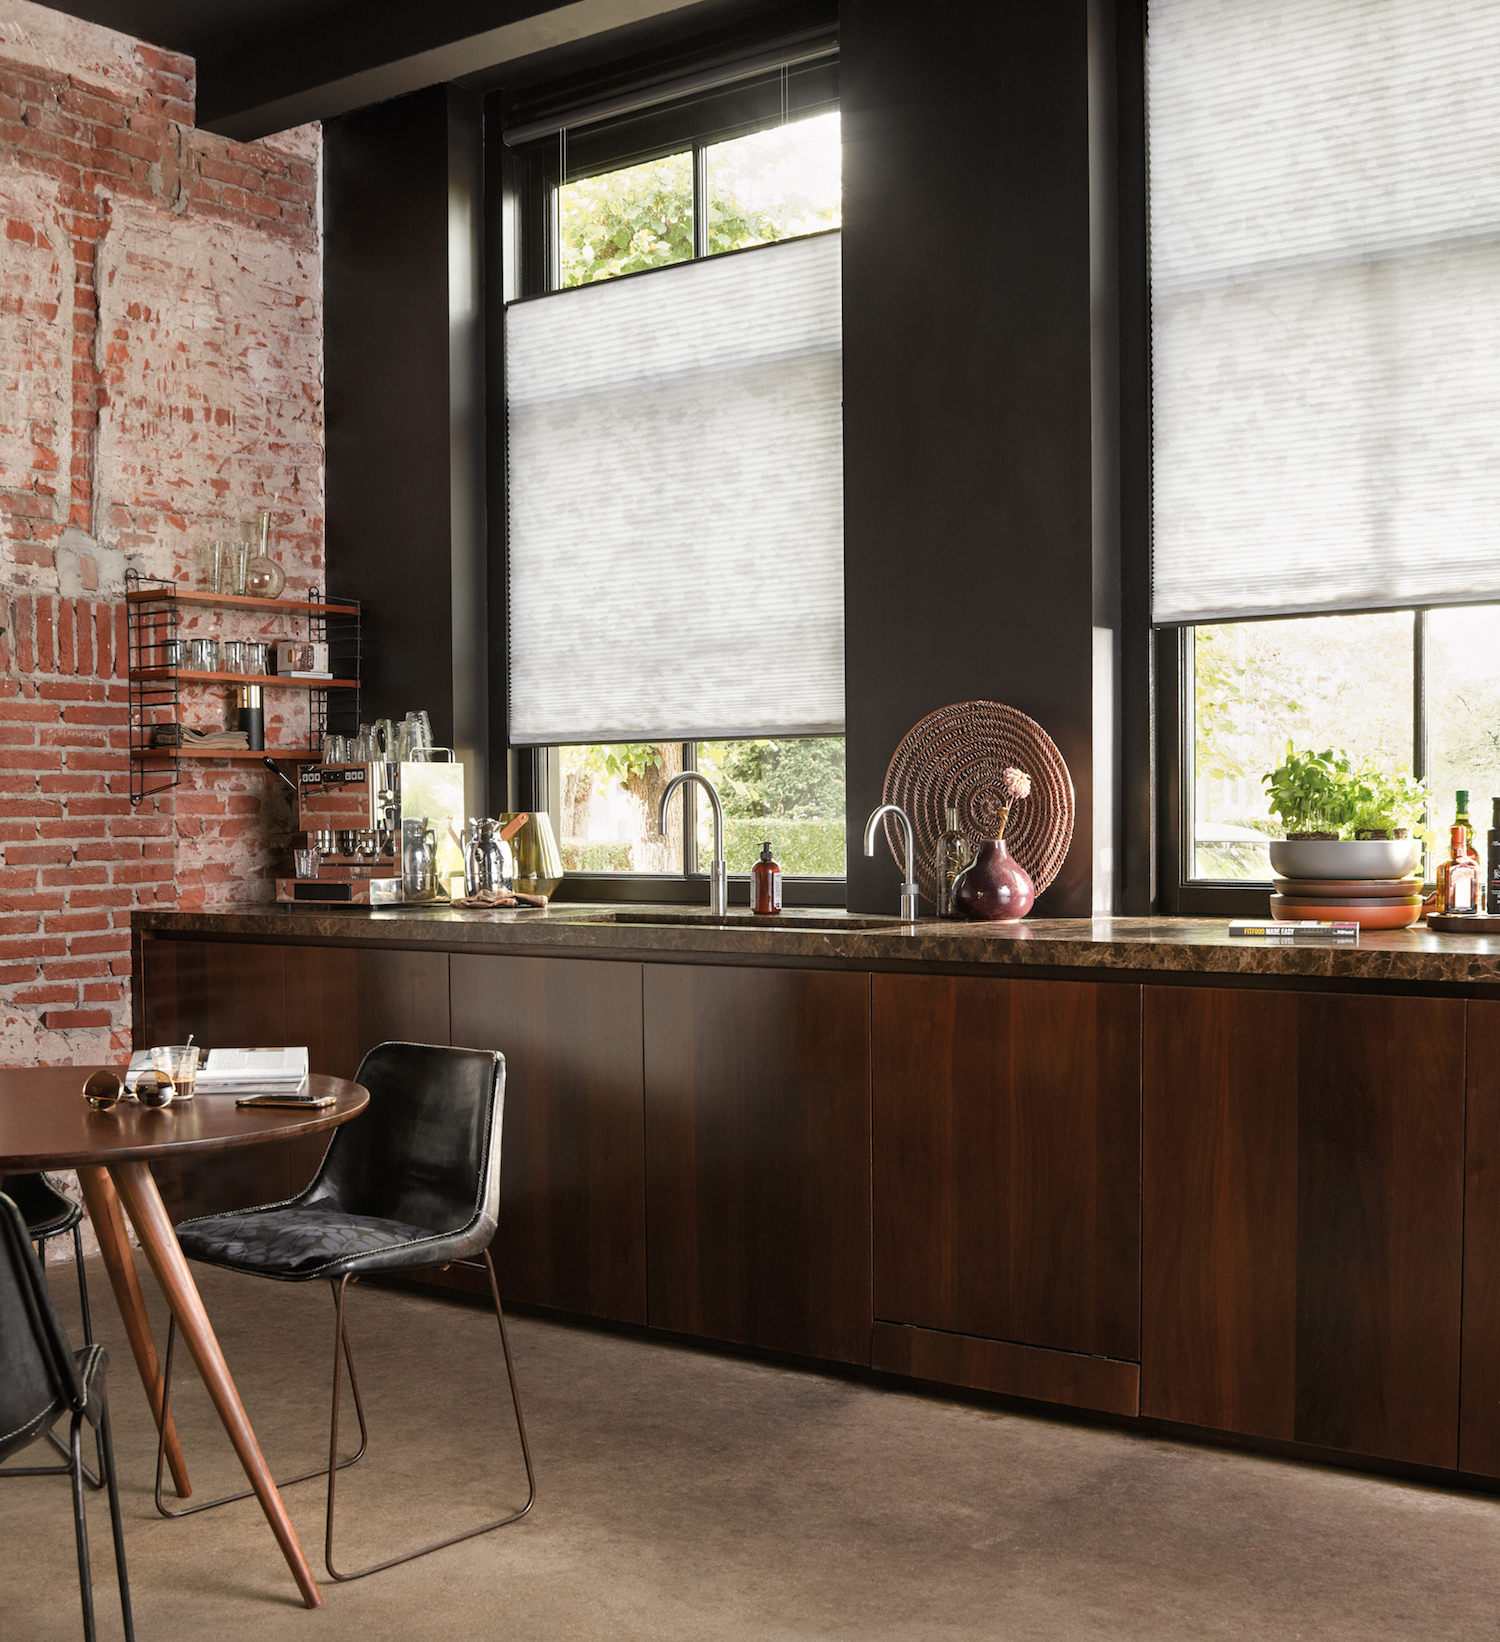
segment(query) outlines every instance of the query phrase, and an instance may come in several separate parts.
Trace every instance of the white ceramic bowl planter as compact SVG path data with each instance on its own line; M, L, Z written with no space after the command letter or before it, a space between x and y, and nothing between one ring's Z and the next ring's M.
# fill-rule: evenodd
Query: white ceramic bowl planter
M1419 839L1362 841L1302 840L1273 840L1268 844L1272 870L1281 878L1326 880L1395 879L1408 876L1420 866L1422 850Z

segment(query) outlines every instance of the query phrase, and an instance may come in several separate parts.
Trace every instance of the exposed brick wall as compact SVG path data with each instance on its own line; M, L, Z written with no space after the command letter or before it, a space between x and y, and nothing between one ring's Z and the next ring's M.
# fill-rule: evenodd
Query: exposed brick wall
M283 792L259 766L185 762L178 788L130 806L123 580L126 569L196 583L195 548L264 506L273 512L273 551L287 571L289 595L321 583L323 560L322 314L318 214L319 131L309 127L246 145L193 130L193 61L19 0L0 0L0 625L0 1064L116 1058L129 1044L129 914L139 904L207 905L269 897L292 817ZM306 737L306 697L267 690L267 742L299 746ZM194 613L184 628L247 638L287 631L283 623ZM186 687L183 720L215 728L226 722L227 696Z

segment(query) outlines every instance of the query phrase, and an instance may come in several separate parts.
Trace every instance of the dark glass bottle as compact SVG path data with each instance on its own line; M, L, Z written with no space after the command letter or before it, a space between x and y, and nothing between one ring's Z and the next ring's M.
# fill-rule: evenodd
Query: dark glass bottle
M1493 915L1500 915L1500 796L1492 799L1492 826L1487 836L1487 910Z
M1469 814L1469 790L1459 789L1456 793L1454 825L1464 827L1465 845L1468 852L1477 861L1479 857L1474 845L1474 830Z
M760 857L751 868L751 911L757 915L779 915L782 909L782 870L772 857L770 841L764 841Z

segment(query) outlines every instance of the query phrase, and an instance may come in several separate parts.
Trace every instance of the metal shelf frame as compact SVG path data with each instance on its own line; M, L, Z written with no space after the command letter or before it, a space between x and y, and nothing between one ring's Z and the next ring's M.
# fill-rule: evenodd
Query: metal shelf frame
M270 675L238 675L238 683L294 685L308 690L309 711L308 756L320 754L325 736L333 730L352 732L360 723L361 611L357 601L325 601L321 588L310 588L305 601L242 598L183 589L176 582L126 571L130 795L132 806L179 785L182 754L178 746L156 746L154 737L158 728L181 725L181 684L231 681L167 666L168 643L179 637L181 607L287 614L293 627L305 620L307 640L329 644L329 669L335 676L326 685ZM213 756L187 754L191 761ZM294 630L283 637L301 637Z

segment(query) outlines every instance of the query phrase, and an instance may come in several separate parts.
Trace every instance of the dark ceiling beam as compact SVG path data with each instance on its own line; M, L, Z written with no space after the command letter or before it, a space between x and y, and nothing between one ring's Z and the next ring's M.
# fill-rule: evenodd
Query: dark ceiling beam
M314 120L326 119L437 84L482 74L504 64L696 5L697 0L459 0L444 5L414 6L410 0L362 0L265 36L203 51L198 60L198 125L238 140L250 140Z

